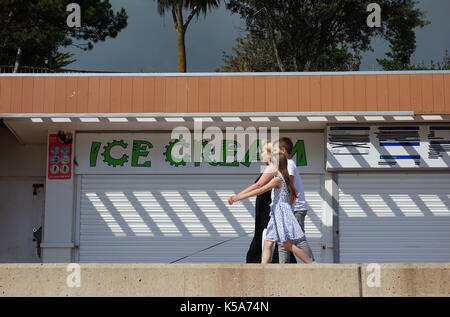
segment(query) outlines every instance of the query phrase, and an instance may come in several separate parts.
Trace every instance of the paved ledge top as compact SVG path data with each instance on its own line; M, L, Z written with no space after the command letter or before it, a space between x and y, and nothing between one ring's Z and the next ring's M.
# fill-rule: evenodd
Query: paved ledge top
M190 267L206 267L204 268L217 267L226 268L230 267L234 268L245 267L284 267L299 266L295 264L270 264L264 265L257 263L176 263L172 264L166 263L75 263L81 266L102 267L107 267L111 266L120 267L179 267L183 266ZM435 263L431 262L429 263L366 263L360 264L344 263L318 263L310 265L301 265L301 266L322 267L326 268L341 267L350 267L365 266L373 264L377 264L381 266L390 267L404 267L419 266L442 267L450 267L450 263ZM41 267L46 266L51 267L64 266L74 263L58 262L53 263L0 263L0 267Z

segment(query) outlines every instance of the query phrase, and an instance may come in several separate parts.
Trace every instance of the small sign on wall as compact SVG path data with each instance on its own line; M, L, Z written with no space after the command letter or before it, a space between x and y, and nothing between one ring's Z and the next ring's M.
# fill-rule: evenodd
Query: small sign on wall
M442 125L436 124L428 125L419 125L415 124L405 125L386 124L381 126L364 126L360 125L352 126L329 126L327 132L327 169L400 169L404 168L415 169L450 168L450 125Z
M58 133L60 134L49 134L48 161L48 179L71 179L72 161L72 139L71 134Z

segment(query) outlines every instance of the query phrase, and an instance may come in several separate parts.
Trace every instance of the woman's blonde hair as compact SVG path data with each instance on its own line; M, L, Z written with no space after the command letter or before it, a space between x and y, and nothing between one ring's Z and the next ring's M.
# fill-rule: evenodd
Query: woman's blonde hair
M270 142L265 142L261 149L260 158L261 161L268 165L269 165L272 155L272 143Z
M273 152L272 149L272 143L270 142L265 142L263 146L262 147L262 151L268 152L272 153Z

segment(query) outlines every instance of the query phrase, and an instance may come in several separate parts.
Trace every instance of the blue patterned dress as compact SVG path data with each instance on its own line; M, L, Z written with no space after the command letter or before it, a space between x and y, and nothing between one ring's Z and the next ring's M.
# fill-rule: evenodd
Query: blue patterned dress
M293 207L290 203L290 194L284 179L281 175L277 175L282 181L282 188L273 188L273 199L271 211L270 213L271 217L268 224L266 234L266 240L276 242L283 242L289 240L299 240L304 238L304 233L294 215Z

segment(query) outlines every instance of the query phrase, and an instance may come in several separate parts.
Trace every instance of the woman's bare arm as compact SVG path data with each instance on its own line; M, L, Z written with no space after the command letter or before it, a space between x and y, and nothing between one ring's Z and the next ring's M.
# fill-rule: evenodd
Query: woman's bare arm
M251 185L239 193L238 195L243 195L251 191L261 188L265 185L268 184L273 177L276 171L277 170L270 166L267 166L260 178L257 182ZM234 195L229 198L229 203L233 200L235 200L237 195Z
M279 188L281 185L281 179L277 177L278 178L273 178L270 182L263 186L259 188L255 189L243 194L238 194L234 200L235 201L237 201L245 199L254 196L260 195L274 188L275 187Z

